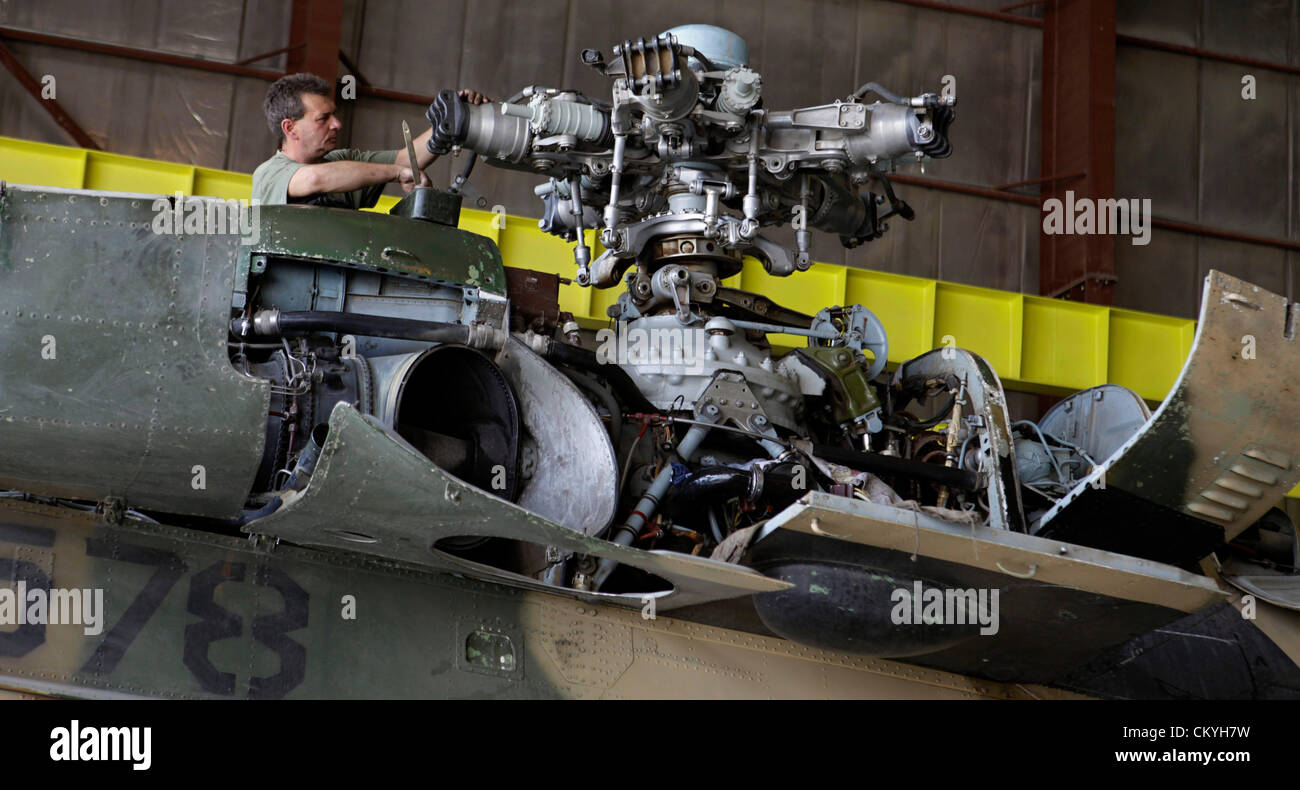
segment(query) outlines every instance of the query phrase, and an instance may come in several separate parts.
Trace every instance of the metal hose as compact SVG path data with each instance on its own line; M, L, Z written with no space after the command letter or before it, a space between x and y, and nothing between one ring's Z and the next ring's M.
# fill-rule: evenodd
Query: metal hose
M323 311L306 311L284 312L273 310L259 310L250 320L239 318L232 322L231 331L238 337L258 336L275 337L299 336L317 332L338 332L364 336L412 340L436 343L465 343L469 341L471 329L470 325L427 321L354 313Z
M968 470L953 468L875 453L866 453L823 445L813 445L814 455L841 465L879 475L893 475L948 486L970 492L978 490L978 475Z

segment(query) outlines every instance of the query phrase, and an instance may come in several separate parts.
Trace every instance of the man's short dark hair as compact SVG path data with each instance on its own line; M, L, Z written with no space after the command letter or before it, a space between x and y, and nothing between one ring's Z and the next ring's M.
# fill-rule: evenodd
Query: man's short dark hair
M264 102L264 110L268 124L278 143L283 143L284 137L280 122L286 118L296 121L302 118L306 111L300 95L306 92L330 98L333 93L332 86L322 78L310 73L298 73L284 76L273 83L268 90Z

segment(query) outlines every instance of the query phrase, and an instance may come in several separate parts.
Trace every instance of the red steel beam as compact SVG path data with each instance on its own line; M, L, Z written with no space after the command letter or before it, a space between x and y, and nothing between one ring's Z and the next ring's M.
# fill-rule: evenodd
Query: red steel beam
M338 73L339 55L342 31L343 0L293 0L290 27L290 51L287 64L288 72L308 72L333 82Z
M364 76L356 65L341 48L338 55L341 62L348 72L356 77L358 84L364 86L371 86L371 83Z
M1152 227L1161 228L1197 235L1280 248L1295 251L1300 251L1300 241L1243 233L1191 223L1152 217L1151 222Z
M1002 187L985 187L895 173L888 177L894 183L960 194L1041 208L1043 198L1004 191ZM1151 217L1151 226L1189 234L1262 245L1288 250L1300 251L1300 241L1242 233L1236 231L1156 217ZM1076 278L1075 283L1087 279L1114 279L1098 272L1094 277Z
M373 97L418 104L428 105L433 102L433 97L363 85L358 85L357 89L359 94Z
M995 11L930 0L889 0L892 2L917 7L1005 22L1033 27L1043 27L1043 20Z
M87 52L110 55L151 62L273 81L284 75L275 71L173 54L159 51L105 43L0 26L0 38L4 38L48 45Z
M4 44L0 41L0 61L51 116L81 147L93 150L101 150L97 144L61 106L55 98L46 98L42 96L43 85L33 77Z
M1252 57L1219 52L1119 33L1116 40L1121 44L1160 50L1257 68L1272 70L1290 74L1300 74L1300 66ZM1044 20L1032 17L1028 17L1007 13L1011 10L1030 6L1041 5L1050 8L1055 0L1028 0L993 11L931 0L888 0L893 3L1034 27L1043 27Z
M1159 50L1256 68L1277 71L1294 75L1300 75L1300 67L1268 60L1213 51L1134 36L1119 34L1116 41L1121 44Z
M1026 7L1042 5L1050 0L1026 0L1026 1L1007 6L997 9L1000 13L1007 13L1011 11Z
M278 55L305 46L302 43L297 45L290 45L274 50L256 55L236 62L236 65L245 65Z
M1059 176L1054 175L1022 180L995 186L994 189L1000 190L1004 190L1048 183L1053 183L1081 178L1086 176L1086 172L1080 172Z
M1041 201L1039 197L1003 191L988 187L976 186L916 176L895 173L888 176L892 183L909 185L934 189L972 196L1037 207L1041 207Z
M0 26L0 37L88 52L207 71L230 74L269 81L274 81L285 75L282 72L150 50L17 29ZM427 105L432 101L432 97L362 85L357 85L359 94L396 101L402 101Z
M1067 188L1078 199L1113 198L1115 161L1116 0L1058 0L1045 6L1043 46L1041 173L1086 173L1078 180L1045 184L1040 199L1064 199ZM1115 239L1111 235L1041 234L1040 245L1040 294L1056 293L1069 284L1080 284L1068 292L1068 297L1091 303L1112 304L1114 299Z

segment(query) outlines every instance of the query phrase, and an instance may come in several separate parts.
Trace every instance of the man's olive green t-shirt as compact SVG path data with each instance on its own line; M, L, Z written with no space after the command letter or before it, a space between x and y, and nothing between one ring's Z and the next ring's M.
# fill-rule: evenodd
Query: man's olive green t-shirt
M289 197L288 192L289 183L295 172L305 165L278 151L254 171L252 182L252 199L264 205L291 204L307 204L358 209L374 207L387 184L382 183L346 192L327 193L298 197ZM395 163L397 151L364 151L356 149L336 149L325 155L324 162L355 161L389 164Z

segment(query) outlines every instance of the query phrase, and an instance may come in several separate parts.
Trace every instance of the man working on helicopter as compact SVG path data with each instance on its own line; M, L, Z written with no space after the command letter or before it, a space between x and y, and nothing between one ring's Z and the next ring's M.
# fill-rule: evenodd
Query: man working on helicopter
M277 152L253 173L252 198L264 205L294 203L360 209L374 206L388 183L396 181L408 192L416 185L429 185L422 171L438 157L428 151L427 142L432 130L427 130L413 141L417 160L413 170L406 150L367 151L336 148L338 131L343 127L336 114L332 85L313 74L292 74L281 78L271 85L263 103L268 124L279 141ZM460 90L459 97L473 104L485 104L489 99L474 91Z

